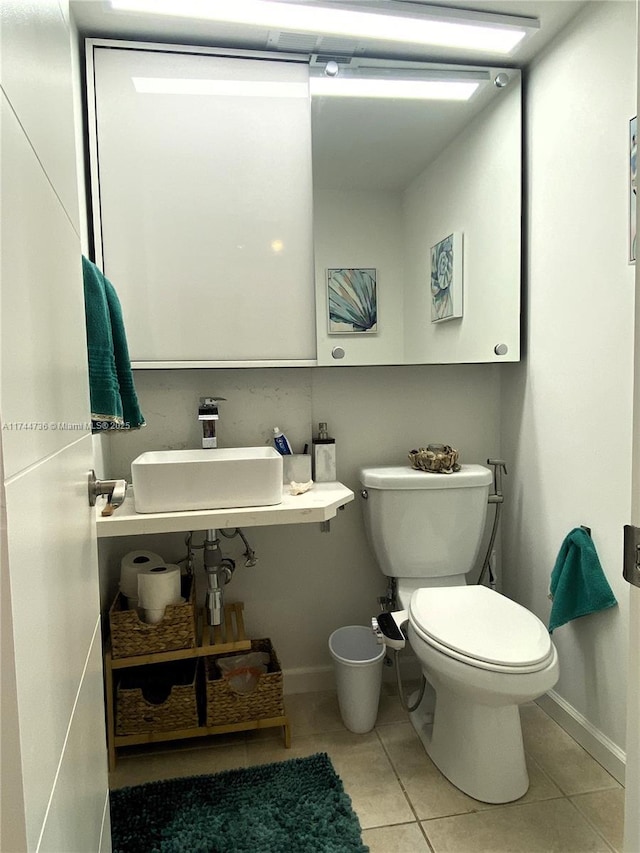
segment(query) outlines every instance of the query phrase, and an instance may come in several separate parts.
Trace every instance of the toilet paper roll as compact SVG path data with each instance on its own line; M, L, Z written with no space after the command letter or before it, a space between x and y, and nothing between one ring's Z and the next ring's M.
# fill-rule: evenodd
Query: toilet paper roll
M163 617L165 608L169 604L179 603L181 599L181 573L178 565L158 563L152 564L138 573L138 591L139 607L145 611L145 621L152 623L160 621Z
M136 550L126 554L121 560L120 569L120 590L129 600L130 606L137 606L138 592L138 581L137 576L140 571L150 566L164 564L163 558L155 552L144 550Z
M159 609L144 609L144 621L149 624L156 624L160 622L164 616L165 612L165 608L161 608Z
M161 621L165 614L166 608L161 608L159 609L143 609L144 622L151 624L155 624ZM185 603L186 599L182 598L176 603Z

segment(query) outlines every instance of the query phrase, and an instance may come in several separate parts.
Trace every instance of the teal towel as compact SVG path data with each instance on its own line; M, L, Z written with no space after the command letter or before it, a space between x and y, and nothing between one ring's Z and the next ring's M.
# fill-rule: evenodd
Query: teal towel
M549 632L569 621L603 609L615 606L617 602L603 572L592 538L584 529L575 528L566 537L562 544L551 575L550 596L553 601L549 624Z
M134 385L120 302L112 284L93 263L82 256L85 304L91 413L94 429L115 428L136 428L146 424L140 409Z

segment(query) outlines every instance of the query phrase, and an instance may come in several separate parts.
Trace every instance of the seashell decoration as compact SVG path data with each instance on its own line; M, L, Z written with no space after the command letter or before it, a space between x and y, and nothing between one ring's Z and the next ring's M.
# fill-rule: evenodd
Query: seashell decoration
M450 474L459 471L461 466L458 462L459 455L457 450L448 445L436 444L430 444L425 448L420 448L410 451L408 457L413 468L415 469L433 473Z

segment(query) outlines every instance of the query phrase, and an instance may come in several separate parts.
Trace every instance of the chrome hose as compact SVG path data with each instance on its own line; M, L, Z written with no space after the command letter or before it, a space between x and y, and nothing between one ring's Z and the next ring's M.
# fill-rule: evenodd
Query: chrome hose
M410 713L416 710L423 698L426 686L426 678L422 675L420 688L418 697L413 705L409 706L404 694L400 672L399 659L399 650L394 650L396 680L399 696L403 709Z

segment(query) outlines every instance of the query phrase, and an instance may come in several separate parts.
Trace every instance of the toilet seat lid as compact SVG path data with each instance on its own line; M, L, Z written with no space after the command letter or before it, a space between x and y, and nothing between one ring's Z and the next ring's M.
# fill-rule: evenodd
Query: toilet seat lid
M534 614L499 593L480 585L418 589L412 594L409 611L410 620L427 642L431 639L444 651L448 649L469 659L495 665L518 668L545 664L552 652L551 641L546 627Z

